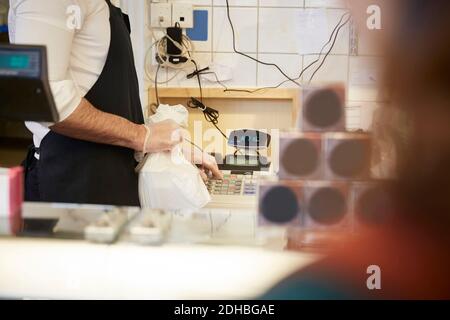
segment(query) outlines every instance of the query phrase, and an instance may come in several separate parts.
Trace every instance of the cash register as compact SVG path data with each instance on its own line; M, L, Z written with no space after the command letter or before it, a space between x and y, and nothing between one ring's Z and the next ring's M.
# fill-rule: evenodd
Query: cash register
M11 120L24 121L53 122L58 121L58 113L50 89L48 78L46 48L42 46L14 45L0 45L0 118Z
M50 88L48 77L46 48L42 46L0 44L0 119L19 122L26 121L51 122L57 122L59 117ZM54 224L54 219L24 219L25 225L29 223L33 226L36 222L39 227Z
M209 180L207 186L212 198L208 207L212 208L216 207L223 208L252 208L256 206L256 197L259 181L262 176L267 176L271 174L271 163L266 156L261 155L262 151L266 150L270 147L271 139L270 135L262 131L246 129L233 131L230 135L228 141L228 145L236 150L233 154L226 155L224 158L216 155L216 159L221 160L219 166L224 176L222 180Z

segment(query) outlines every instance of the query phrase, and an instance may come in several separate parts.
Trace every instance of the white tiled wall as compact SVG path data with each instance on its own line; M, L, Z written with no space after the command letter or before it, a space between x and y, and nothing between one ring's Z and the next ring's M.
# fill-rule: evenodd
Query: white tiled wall
M346 11L340 0L229 0L231 8L231 17L235 28L237 49L263 61L277 64L290 76L296 78L304 67L317 59L320 49L328 40L333 29ZM231 30L226 14L225 0L193 0L195 8L209 10L209 20L208 41L195 43L196 52L195 57L201 68L213 63L229 66L232 70L233 79L225 83L230 87L250 87L275 86L285 79L274 67L262 65L233 52ZM373 64L379 53L370 44L370 32L361 33L359 40L359 56L350 56L350 28L348 23L341 31L333 50L321 69L314 77L313 83L336 82L345 82L348 86L348 104L352 106L350 114L354 117L356 113L364 117L364 112L370 109L381 100L376 88L378 76L369 77L373 72ZM324 13L328 22L324 30L316 29L301 24L310 23L299 16L314 16L315 13ZM196 80L185 80L185 73L181 72L174 80L168 82L167 86L197 86ZM308 52L307 40L299 37L298 29L316 32L309 35L318 46L312 52ZM307 83L318 63L306 71L300 81ZM289 81L282 86L287 87L297 86ZM206 81L203 86L219 86ZM172 71L165 75L170 78L174 75ZM356 111L355 106L361 106L361 110Z

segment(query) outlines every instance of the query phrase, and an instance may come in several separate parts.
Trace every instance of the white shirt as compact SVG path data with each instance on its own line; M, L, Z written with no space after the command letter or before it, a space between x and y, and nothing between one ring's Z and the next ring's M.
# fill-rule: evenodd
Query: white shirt
M109 49L111 34L109 19L109 8L105 0L10 0L9 22L10 38L11 43L22 44L46 45L50 86L61 121L68 117L76 108L98 79L104 67ZM39 147L42 140L49 131L49 123L26 122L26 126L33 134L34 146ZM77 28L73 26L78 22Z

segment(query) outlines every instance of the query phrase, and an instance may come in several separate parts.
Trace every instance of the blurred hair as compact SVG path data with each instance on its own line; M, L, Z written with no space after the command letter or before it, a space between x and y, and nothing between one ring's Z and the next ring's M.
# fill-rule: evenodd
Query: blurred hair
M394 108L404 114L407 122L398 123L400 133L393 136L396 143L397 167L396 173L398 180L395 190L395 195L398 200L400 219L425 227L432 227L436 233L448 237L450 229L450 0L396 0L392 2L394 13L393 29L386 35L386 44L385 84L390 96L391 104L390 108Z
M414 102L414 96L424 95L428 98L433 93L450 100L450 1L444 0L393 0L395 19L392 23L394 29L388 34L387 48L388 62L386 72L386 83L391 90L392 98L409 103Z

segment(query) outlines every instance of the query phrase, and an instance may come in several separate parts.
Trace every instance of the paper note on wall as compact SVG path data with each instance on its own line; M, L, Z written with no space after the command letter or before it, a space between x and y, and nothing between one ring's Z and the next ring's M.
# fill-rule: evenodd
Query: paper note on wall
M218 63L214 63L209 65L209 70L203 74L201 74L202 79L209 81L213 83L217 83L218 81L223 82L229 81L233 79L233 70L230 66L224 65Z
M328 40L328 18L326 8L319 8L317 9L307 9L299 11L296 34L298 42L298 49L300 54L307 54L320 53L323 46Z
M367 61L359 61L355 59L350 70L350 75L349 77L350 81L350 85L355 86L373 86L373 87L377 86L379 82L380 74L379 66L374 63L367 63Z

